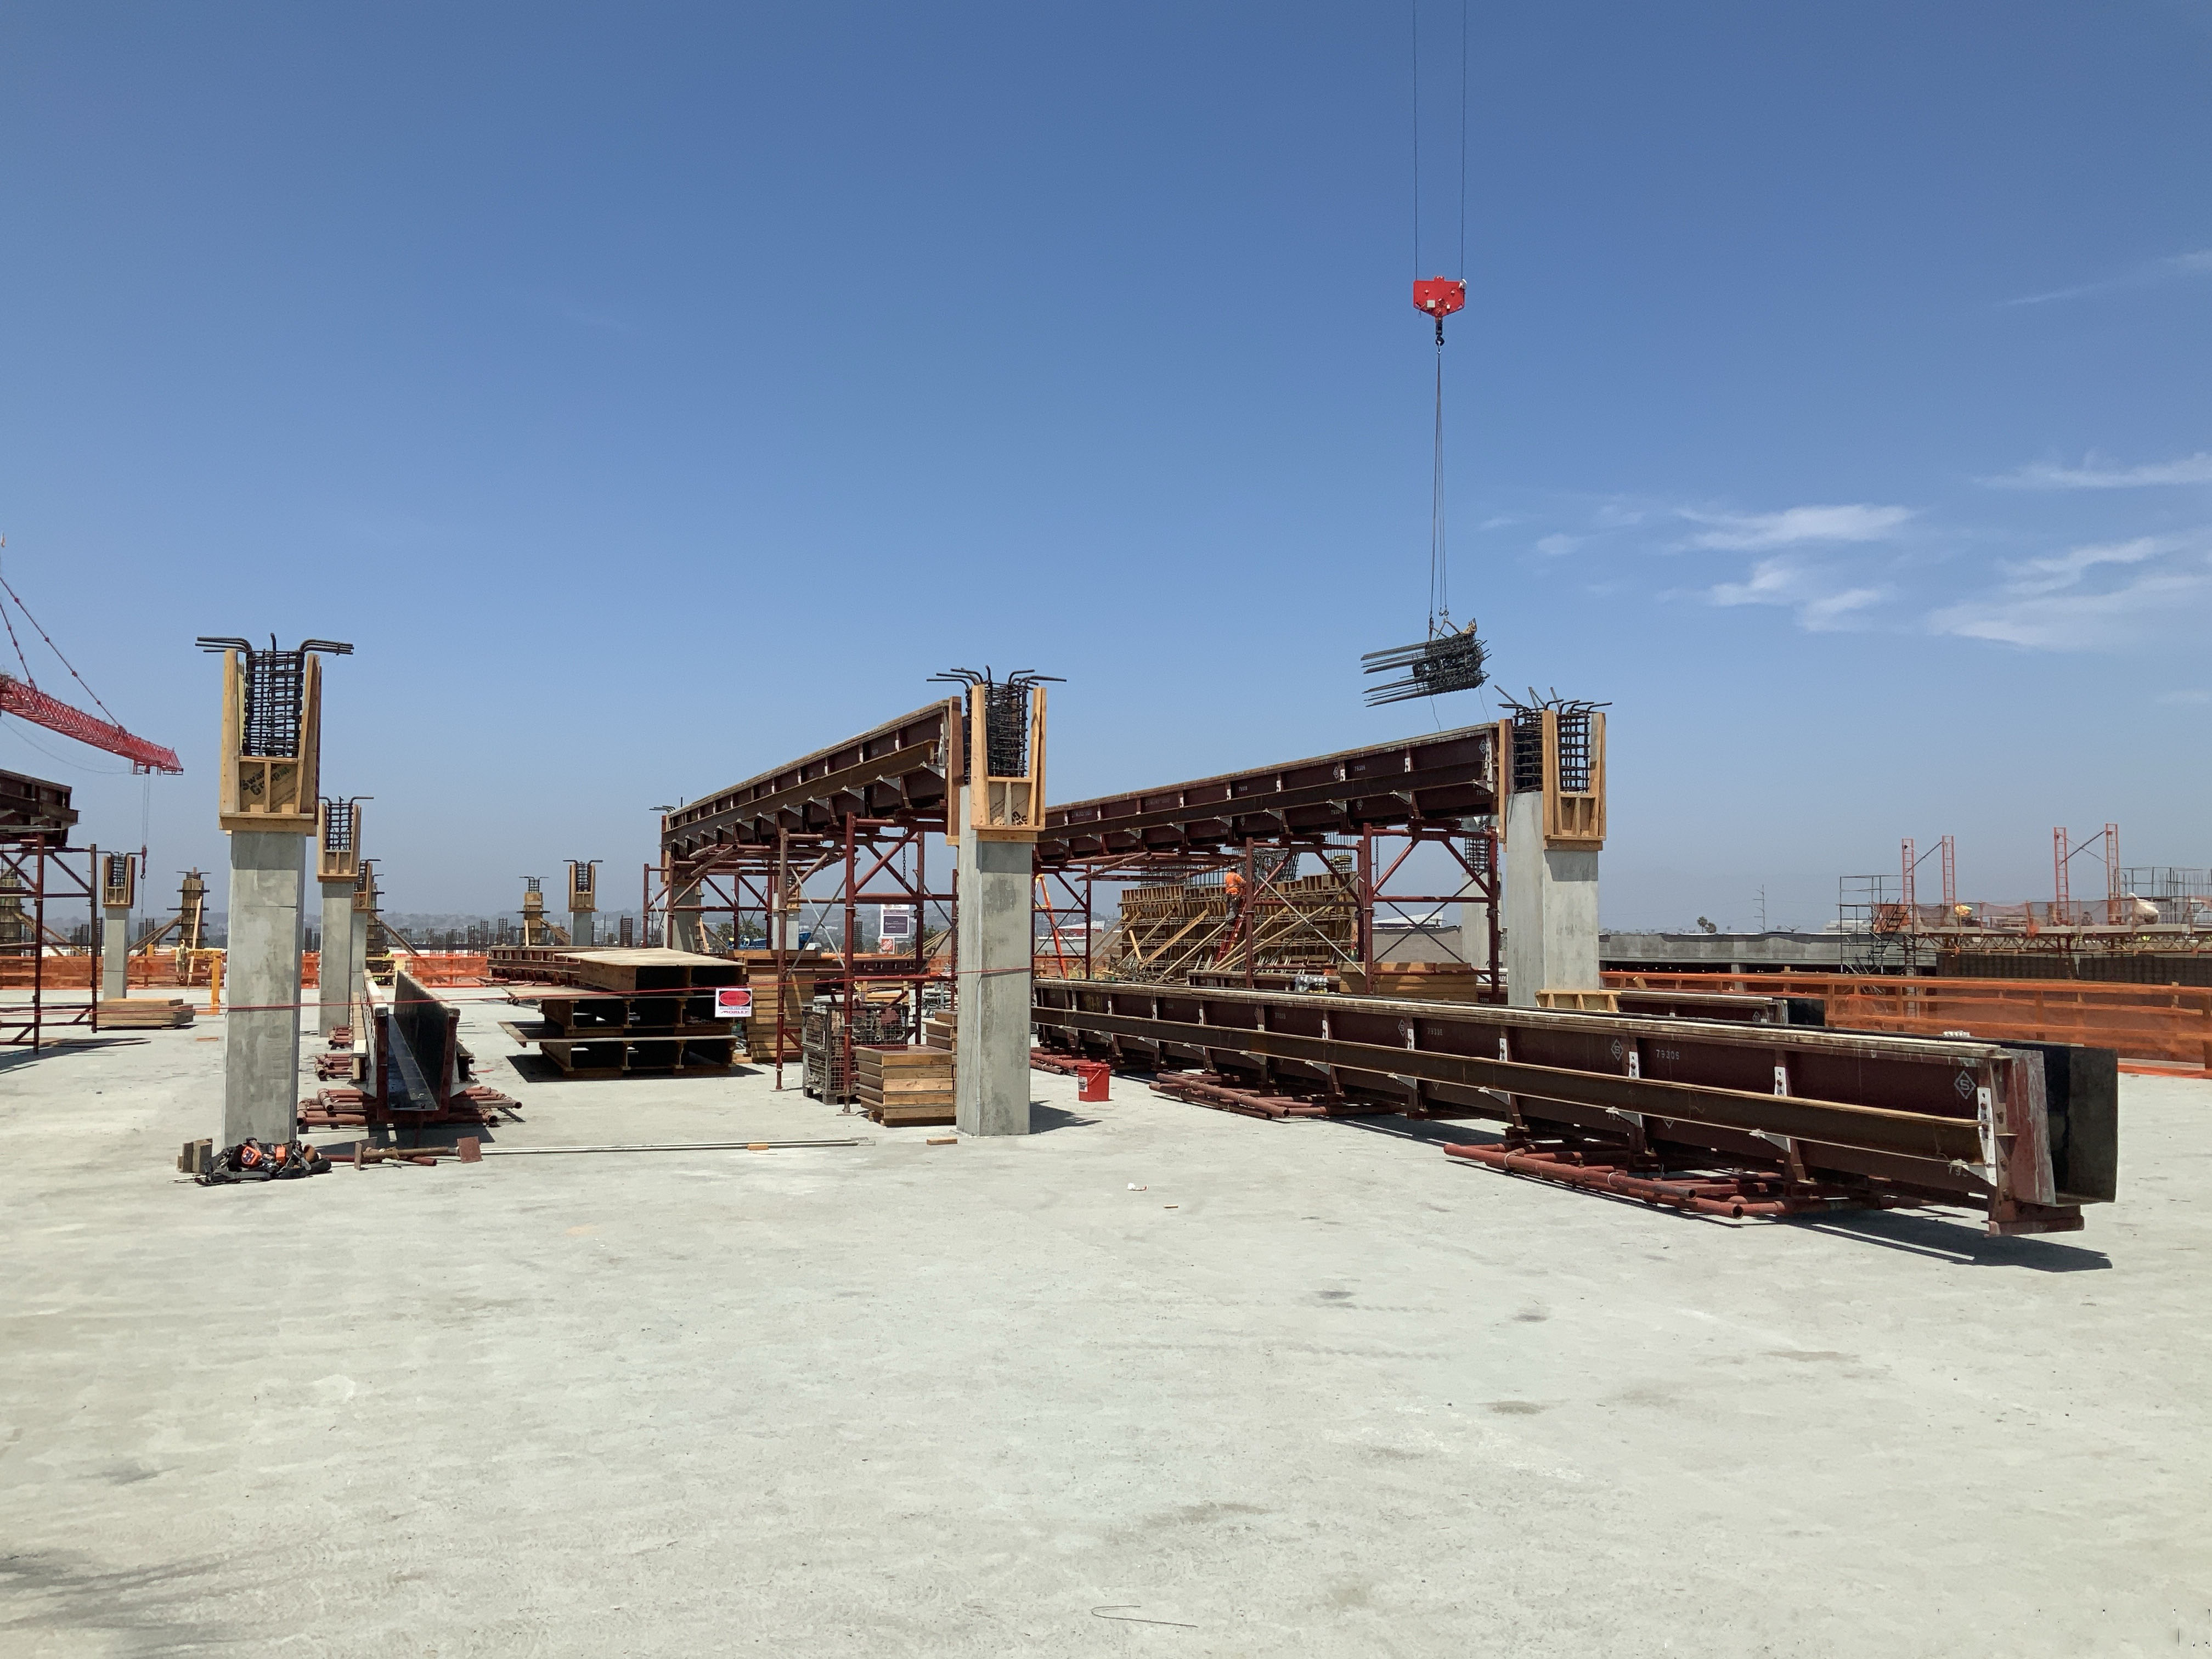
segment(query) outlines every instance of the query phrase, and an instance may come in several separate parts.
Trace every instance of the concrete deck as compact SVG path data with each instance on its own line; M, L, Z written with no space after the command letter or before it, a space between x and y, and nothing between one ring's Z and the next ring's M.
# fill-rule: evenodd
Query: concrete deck
M1125 1079L1097 1107L1038 1073L1039 1134L929 1147L927 1130L877 1131L764 1079L550 1084L518 1075L492 1008L471 1008L465 1036L528 1117L501 1145L866 1134L865 1147L774 1152L520 1158L204 1190L173 1174L177 1144L221 1124L220 1020L1 1063L0 1651L13 1656L185 1654L501 1655L2132 1655L2211 1644L2212 1083L2124 1079L2123 1198L2072 1238L1989 1241L1964 1222L1911 1213L1780 1225L1705 1221L1511 1180L1440 1155L1441 1125L1246 1121L1160 1099Z

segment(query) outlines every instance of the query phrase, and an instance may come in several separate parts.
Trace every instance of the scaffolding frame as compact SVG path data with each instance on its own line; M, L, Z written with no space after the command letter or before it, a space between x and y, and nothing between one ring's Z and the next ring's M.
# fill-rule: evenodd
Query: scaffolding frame
M29 958L32 964L29 1003L0 1003L0 1048L27 1048L34 1053L50 1042L46 1030L82 1028L95 1035L99 1029L99 959L96 948L83 957L87 969L85 1001L50 1002L46 975L49 945L67 945L67 939L46 919L49 902L67 905L82 901L90 918L94 939L100 939L98 848L70 849L58 837L34 834L0 839L0 872L17 884L5 890L22 906L29 938L0 946L0 960Z
M1157 952L1181 949L1172 958L1157 953L1147 964L1141 946L1129 945L1141 965L1157 965L1164 980L1146 974L1140 982L1173 982L1200 972L1210 984L1238 979L1249 989L1306 969L1263 967L1262 956L1303 935L1320 946L1309 953L1320 972L1376 971L1377 920L1399 921L1476 975L1480 1001L1503 1000L1501 842L1493 827L1449 819L1365 827L1352 835L1251 838L1230 849L1178 851L1164 857L1113 854L1073 860L1037 874L1039 937L1056 940L1061 917L1083 916L1085 978L1103 972L1095 936L1095 889L1100 881L1133 886L1156 884L1169 872L1189 879L1218 871L1237 881L1221 916L1163 942L1147 941ZM1313 921L1310 896L1286 891L1292 854L1315 854L1322 868L1313 878L1335 886L1352 921L1351 941L1341 944ZM1416 850L1423 846L1444 848L1464 881L1457 891L1444 893L1404 890ZM1455 950L1440 936L1449 927L1439 907L1481 902L1488 911L1485 939ZM1058 881L1068 902L1050 903L1048 881ZM1082 883L1080 904L1073 902L1077 879Z

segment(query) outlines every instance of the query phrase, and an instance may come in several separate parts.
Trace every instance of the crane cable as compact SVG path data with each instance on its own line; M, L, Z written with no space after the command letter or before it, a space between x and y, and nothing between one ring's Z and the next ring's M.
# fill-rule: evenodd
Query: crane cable
M1429 587L1428 633L1432 639L1453 631L1449 608L1443 437L1443 320L1440 314L1436 318L1431 559ZM1456 276L1463 283L1466 270L1469 86L1469 27L1467 0L1461 0L1462 51L1460 100L1459 255ZM1419 0L1411 0L1413 71L1413 276L1420 278L1420 221Z

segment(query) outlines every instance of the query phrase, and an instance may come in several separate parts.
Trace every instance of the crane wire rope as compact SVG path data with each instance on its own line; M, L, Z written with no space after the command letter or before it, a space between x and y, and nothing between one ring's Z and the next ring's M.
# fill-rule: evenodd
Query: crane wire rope
M1429 637L1435 638L1453 632L1449 603L1443 428L1443 319L1436 320L1431 510L1431 536L1427 619ZM1462 0L1459 121L1458 279L1464 283L1467 267L1467 210L1468 158L1470 33L1468 0ZM1421 133L1419 111L1419 0L1411 0L1413 64L1413 234L1415 278L1420 276L1420 166Z
M66 670L112 723L119 727L123 723L105 703L61 651L3 576L0 576L0 591L4 591ZM26 678L35 690L35 680L30 680L27 666L25 663ZM9 627L9 637L15 638L11 622ZM0 606L0 616L4 616L4 608ZM21 648L17 646L20 659Z

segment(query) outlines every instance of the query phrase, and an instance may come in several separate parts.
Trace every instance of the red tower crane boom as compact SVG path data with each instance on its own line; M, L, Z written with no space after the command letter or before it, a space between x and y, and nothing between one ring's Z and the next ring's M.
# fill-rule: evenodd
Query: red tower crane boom
M0 673L0 714L14 714L46 728L131 761L137 770L181 775L183 769L174 750L133 734L118 724L106 721L61 702L22 680Z

